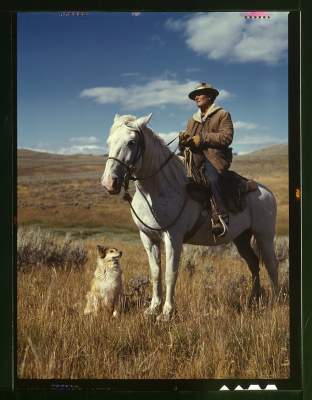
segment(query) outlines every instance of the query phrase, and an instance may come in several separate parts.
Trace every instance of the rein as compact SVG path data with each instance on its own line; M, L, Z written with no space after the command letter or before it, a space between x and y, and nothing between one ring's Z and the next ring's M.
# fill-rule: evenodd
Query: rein
M165 226L160 228L155 228L148 225L138 216L135 210L132 205L132 200L131 195L127 192L126 191L124 198L129 204L131 209L138 220L146 227L154 231L162 231L166 230L172 226L174 225L181 215L184 210L185 207L188 200L188 197L186 196L183 204L178 214L172 222ZM148 206L151 213L155 219L156 221L156 217L148 201L142 191L138 188L141 194L145 200Z
M153 177L158 174L161 170L171 159L175 154L175 151L176 151L178 147L175 150L174 152L171 152L170 156L165 160L155 172L148 176L142 177L141 178L130 176L130 180L136 181L137 180L145 180L150 178Z
M151 175L139 178L132 175L135 165L143 154L145 149L145 143L143 133L141 129L137 131L139 135L139 140L142 144L142 147L138 145L138 149L133 161L132 164L128 164L114 157L108 157L107 160L111 159L118 162L122 165L126 167L127 171L124 178L124 190L125 192L123 198L124 200L128 201L131 209L138 220L146 227L154 231L163 231L169 228L174 225L181 215L185 207L188 200L188 196L186 196L182 206L179 212L172 222L165 226L160 228L155 228L148 225L139 217L132 205L132 197L128 191L129 185L129 181L145 180L153 177L158 174L167 163L171 160L175 153L178 147L170 155L160 166L156 171L151 174ZM156 220L155 214L146 197L139 187L138 185L137 187L148 206L151 213ZM168 146L176 140L180 136L178 135L172 140L165 145Z

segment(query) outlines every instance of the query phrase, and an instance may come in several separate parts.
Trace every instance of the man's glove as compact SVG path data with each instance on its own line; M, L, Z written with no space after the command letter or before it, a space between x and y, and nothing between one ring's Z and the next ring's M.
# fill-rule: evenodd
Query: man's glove
M183 147L186 147L188 142L189 141L191 137L190 137L189 133L188 133L184 131L183 131L179 133L179 145Z
M179 136L179 143L180 147L188 147L193 151L198 151L202 143L201 136L199 135L191 136L186 132L181 132Z
M200 147L201 143L201 139L200 135L196 135L194 136L193 136L189 142L189 145L192 149L192 147L198 149Z
M196 135L192 137L187 141L186 147L189 147L192 152L197 153L201 150L202 142L200 135Z

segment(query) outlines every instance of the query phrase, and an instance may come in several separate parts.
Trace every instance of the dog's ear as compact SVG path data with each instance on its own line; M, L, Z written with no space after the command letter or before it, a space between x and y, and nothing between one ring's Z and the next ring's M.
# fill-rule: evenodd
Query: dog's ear
M97 245L98 254L102 257L105 258L107 249L106 247L99 245Z

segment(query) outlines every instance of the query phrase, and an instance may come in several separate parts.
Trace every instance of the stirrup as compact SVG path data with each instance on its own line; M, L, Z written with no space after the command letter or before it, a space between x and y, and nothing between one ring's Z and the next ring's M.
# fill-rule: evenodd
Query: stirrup
M225 215L217 214L218 221L216 223L213 219L211 220L212 224L212 232L215 238L219 238L225 236L228 232L228 226L229 220L228 215Z

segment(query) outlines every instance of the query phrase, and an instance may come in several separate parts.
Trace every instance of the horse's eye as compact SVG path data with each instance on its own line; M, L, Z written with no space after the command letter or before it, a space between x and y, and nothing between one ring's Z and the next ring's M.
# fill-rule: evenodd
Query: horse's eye
M131 140L128 142L128 146L132 146L135 145L136 141L135 143L135 140Z

